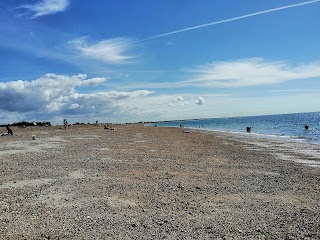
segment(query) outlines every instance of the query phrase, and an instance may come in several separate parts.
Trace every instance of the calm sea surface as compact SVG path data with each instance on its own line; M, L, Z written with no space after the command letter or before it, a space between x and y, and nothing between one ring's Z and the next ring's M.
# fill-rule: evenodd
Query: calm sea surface
M159 122L155 124L159 127L180 127L180 125L184 127L213 131L217 131L239 133L246 133L246 127L251 127L251 132L247 134L251 134L257 136L273 138L282 138L283 140L304 142L307 143L320 144L320 112L315 112L311 113L303 113L291 114L273 115L259 116L241 117L217 118L194 120L175 121ZM307 124L309 127L308 131L303 127Z

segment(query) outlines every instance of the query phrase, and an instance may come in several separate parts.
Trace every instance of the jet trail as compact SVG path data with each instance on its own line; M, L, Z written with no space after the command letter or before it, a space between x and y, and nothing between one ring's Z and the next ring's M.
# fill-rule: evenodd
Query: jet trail
M263 14L282 10L301 6L310 4L318 2L319 4L320 0L314 0L312 1L311 1L295 4L285 6L271 9L257 12L240 16L218 21L207 23L208 24L203 24L187 28L157 35L153 36L131 43L132 44L141 42L166 36L188 31L197 29L214 25L216 25L229 22L238 20Z

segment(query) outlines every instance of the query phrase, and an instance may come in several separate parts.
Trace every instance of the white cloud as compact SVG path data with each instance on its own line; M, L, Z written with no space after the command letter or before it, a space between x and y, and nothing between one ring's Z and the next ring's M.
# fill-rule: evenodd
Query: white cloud
M198 97L198 99L194 102L195 104L200 105L205 104L205 102L203 98L202 97Z
M130 46L131 40L127 38L115 38L102 41L95 44L89 44L86 37L80 37L82 38L77 38L69 42L70 46L81 54L82 56L100 61L105 63L112 64L125 64L130 63L130 60L134 59L134 56L130 56L127 52L130 50Z
M123 73L119 74L120 77L127 78L129 77L129 74L121 74Z
M317 62L295 66L285 62L275 61L267 61L261 58L249 58L247 59L242 59L234 61L224 62L215 62L203 65L193 69L188 70L195 75L189 80L177 83L182 84L189 85L213 87L234 87L260 85L274 84L292 80L312 78L320 76L320 62Z
M81 84L83 86L93 86L100 85L100 84L105 82L108 79L104 78L99 77L101 78L96 77L98 78L92 78L87 80L83 80Z
M53 118L57 116L84 116L88 117L93 116L104 116L110 114L123 113L123 106L127 110L126 113L130 112L129 109L135 109L137 106L129 106L132 99L142 98L150 94L150 91L140 90L131 92L123 91L102 91L91 93L83 93L84 88L80 94L77 87L88 86L92 84L97 84L105 82L105 78L94 78L88 79L86 75L82 74L71 76L51 74L47 74L42 77L32 81L22 81L22 80L0 83L0 112L10 113L9 116L15 115L20 116L15 122L23 120L19 118L23 116L28 119L42 118L44 120ZM2 118L3 123L6 118Z
M176 102L180 102L184 100L182 96L179 96L173 100Z
M75 103L74 103L70 105L69 109L75 109L79 107L79 104Z
M174 106L179 105L177 106L182 106L190 104L191 101L192 103L192 100L195 104L200 105L204 104L205 102L203 97L198 97L195 101L193 97L189 97L190 99L191 100L187 100L182 97L183 96L177 96L179 97L175 97L172 101L167 104L170 106ZM212 96L214 96L213 94Z
M181 96L179 96L175 98L168 104L169 106L178 105L182 106L190 103L188 102L190 101L187 101Z
M55 14L55 13L64 11L68 6L69 4L69 0L43 0L37 3L33 4L31 4L22 5L18 8L26 9L28 12L28 13L32 14L31 18L35 18L51 14Z

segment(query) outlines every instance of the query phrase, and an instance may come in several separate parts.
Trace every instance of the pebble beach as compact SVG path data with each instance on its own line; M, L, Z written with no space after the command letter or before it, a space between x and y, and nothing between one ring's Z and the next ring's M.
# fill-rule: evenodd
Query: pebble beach
M62 126L46 127L37 126L24 128L12 127L14 136L0 136L0 239L320 239L320 145L290 143L230 134L178 128L148 127L141 124L113 125L114 130L106 129L99 125L76 125L64 130ZM0 128L0 133L5 132L5 128Z

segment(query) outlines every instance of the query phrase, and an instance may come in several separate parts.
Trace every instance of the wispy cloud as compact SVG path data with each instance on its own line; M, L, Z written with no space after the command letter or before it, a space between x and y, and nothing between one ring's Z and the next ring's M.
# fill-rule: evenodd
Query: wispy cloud
M316 62L307 64L295 65L291 65L288 63L280 61L267 61L261 58L250 58L246 59L242 59L234 61L215 62L207 64L205 64L189 70L193 75L189 80L178 83L188 85L214 87L233 87L248 86L261 85L274 84L292 80L312 78L320 76L320 62Z
M262 58L248 58L244 59L241 59L229 61L220 61L199 65L192 68L186 68L178 70L180 72L189 77L176 81L149 82L129 83L122 87L129 89L142 87L147 88L159 88L163 89L170 88L198 87L215 88L228 88L252 86L267 85L271 85L293 80L305 80L313 78L320 77L320 62L315 62L300 64L293 64L283 61L269 61Z
M25 9L26 9L28 14L31 14L31 18L36 18L47 15L53 14L64 11L68 6L70 4L69 0L43 0L39 2L34 4L27 4L19 6L18 8Z
M286 92L309 92L320 91L320 89L282 89L280 90L271 90L268 92L277 92L281 93Z
M94 86L99 85L103 83L107 80L107 78L95 77L97 78L86 79L88 80L83 80L81 83L82 86Z
M89 44L86 37L80 37L82 38L77 38L69 42L69 45L75 50L79 52L82 56L100 61L111 64L122 64L131 63L129 62L136 57L127 54L132 49L129 45L130 39L126 38L115 38L101 41L95 44Z

